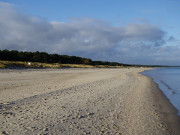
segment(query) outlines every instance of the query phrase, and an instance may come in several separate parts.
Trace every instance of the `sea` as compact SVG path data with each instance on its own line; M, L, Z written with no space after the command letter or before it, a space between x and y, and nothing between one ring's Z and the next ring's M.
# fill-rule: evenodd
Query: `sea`
M148 70L142 73L142 74L150 77L154 80L153 81L157 83L159 87L167 98L168 98L171 103L178 111L178 115L180 116L180 68L156 68L158 69Z

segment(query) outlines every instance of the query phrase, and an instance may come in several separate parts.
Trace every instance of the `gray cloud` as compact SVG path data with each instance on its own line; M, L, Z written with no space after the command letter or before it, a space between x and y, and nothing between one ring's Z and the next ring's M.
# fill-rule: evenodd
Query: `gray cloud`
M76 55L84 57L87 57L98 60L102 60L115 61L127 63L144 64L158 64L159 60L163 62L165 55L169 51L162 45L166 42L164 39L166 32L159 28L153 25L149 24L129 24L125 26L113 26L106 22L90 18L77 19L73 19L69 22L49 22L45 20L36 17L28 16L18 12L13 6L7 3L0 2L0 49L13 49L31 51L45 51L51 53L65 54L72 55Z

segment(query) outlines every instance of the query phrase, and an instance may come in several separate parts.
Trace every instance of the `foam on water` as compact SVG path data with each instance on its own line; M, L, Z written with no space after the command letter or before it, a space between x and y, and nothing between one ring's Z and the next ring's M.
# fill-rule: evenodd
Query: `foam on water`
M157 83L159 87L163 92L165 95L170 101L177 109L178 111L178 115L180 115L180 68L160 68L153 70L149 70L142 73L144 75L146 75L152 78Z

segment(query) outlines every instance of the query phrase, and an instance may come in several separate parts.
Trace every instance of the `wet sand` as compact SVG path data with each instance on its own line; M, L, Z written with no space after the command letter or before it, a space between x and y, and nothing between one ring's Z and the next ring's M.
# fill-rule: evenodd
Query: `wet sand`
M60 69L22 70L0 70L0 134L8 134L12 135L27 134L41 135L50 134L102 134L143 135L157 134L160 135L176 135L180 134L179 127L180 127L179 118L176 114L176 110L169 102L158 88L156 84L149 78L138 73L147 69L143 68L131 68L129 69Z

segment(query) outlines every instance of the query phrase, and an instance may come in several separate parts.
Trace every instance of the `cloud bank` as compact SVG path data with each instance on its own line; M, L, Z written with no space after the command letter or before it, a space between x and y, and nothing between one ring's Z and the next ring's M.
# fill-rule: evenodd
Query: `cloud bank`
M15 9L13 5L4 2L0 2L0 49L13 49L25 51L45 51L49 53L56 53L61 54L74 55L91 58L94 60L102 60L122 62L126 63L141 64L176 64L178 59L174 56L179 56L180 50L178 46L163 46L167 41L165 40L166 32L160 28L151 24L146 23L140 24L135 24L131 23L125 26L113 26L107 22L90 18L76 19L72 19L68 22L57 22L55 21L49 22L40 18L35 17L22 14ZM174 40L174 37L170 37L169 40Z

